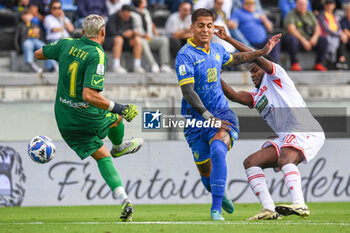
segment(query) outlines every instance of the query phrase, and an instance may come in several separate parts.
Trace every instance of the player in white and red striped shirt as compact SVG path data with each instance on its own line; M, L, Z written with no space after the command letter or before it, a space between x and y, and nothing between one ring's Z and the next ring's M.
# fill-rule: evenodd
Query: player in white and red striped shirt
M235 91L221 79L222 88L227 98L231 100L256 109L263 118L279 137L274 140L266 142L259 151L255 152L245 159L244 163L249 185L263 206L263 210L259 213L247 220L263 220L276 219L280 218L280 214L285 215L297 214L304 217L310 214L309 210L304 200L301 183L301 177L297 165L302 162L306 163L313 159L324 144L325 138L323 131L321 127L311 114L298 91L297 91L293 82L282 67L264 58L259 58L250 64L251 77L256 88L250 92L240 91ZM263 170L261 170L267 168L272 168L282 171L285 183L291 196L292 205L281 205L276 207L267 188L265 176ZM230 43L241 52L251 51L251 48L233 39L227 35L222 27L216 26L217 31L216 35Z

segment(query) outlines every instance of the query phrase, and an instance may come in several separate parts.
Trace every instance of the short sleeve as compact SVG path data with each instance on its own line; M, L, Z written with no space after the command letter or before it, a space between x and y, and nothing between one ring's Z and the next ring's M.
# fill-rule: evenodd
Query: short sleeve
M316 17L312 12L308 12L310 16L313 26L316 26L318 23L318 21Z
M235 11L231 16L231 18L230 19L238 23L239 23L239 20L238 11Z
M287 27L287 26L292 24L296 24L294 15L293 11L290 11L287 15L284 21L284 26Z
M104 87L104 82L105 68L106 60L104 51L97 47L96 48L97 52L92 54L88 56L88 60L85 67L85 71L83 87L88 87L94 89L96 89L102 91Z
M193 83L195 82L194 77L194 67L193 63L190 58L190 57L184 54L178 54L177 59L176 57L175 67L178 79L178 82L180 86L191 83Z
M56 41L50 44L43 46L43 54L46 58L50 59L54 59L54 60L58 61L59 59L60 50L62 46L65 42L65 39L61 39L63 40Z
M233 59L233 57L222 45L221 48L223 56L222 62L222 66L225 66L229 64Z
M175 12L174 14L169 16L166 22L165 27L165 31L168 36L172 37L172 35L176 30L177 29L174 23L174 16Z

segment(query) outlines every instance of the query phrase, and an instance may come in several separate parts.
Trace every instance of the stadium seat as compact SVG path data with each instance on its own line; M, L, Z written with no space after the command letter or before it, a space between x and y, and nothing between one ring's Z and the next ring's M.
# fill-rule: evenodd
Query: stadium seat
M171 11L160 9L162 10L157 10L152 13L152 19L154 23L158 29L160 28L164 28L166 23L167 19L171 13L169 12Z
M14 44L14 39L15 35L16 25L18 21L18 14L7 9L0 9L0 50L11 50L15 49Z
M19 54L15 51L11 51L10 56L10 70L16 72L30 72L30 68L25 64L24 60L24 56L23 54ZM39 60L41 61L35 61L37 65L44 69L45 69L45 64L43 60Z

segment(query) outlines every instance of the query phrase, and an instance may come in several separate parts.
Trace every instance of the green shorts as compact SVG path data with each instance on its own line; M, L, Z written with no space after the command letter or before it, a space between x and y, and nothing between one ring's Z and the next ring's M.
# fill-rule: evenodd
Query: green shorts
M69 146L72 150L73 149L82 160L90 156L103 146L103 140L108 134L109 128L114 122L118 120L118 115L113 113L111 117L106 117L104 124L97 129L88 125L87 124L86 129L62 128L58 127L61 134L64 140Z

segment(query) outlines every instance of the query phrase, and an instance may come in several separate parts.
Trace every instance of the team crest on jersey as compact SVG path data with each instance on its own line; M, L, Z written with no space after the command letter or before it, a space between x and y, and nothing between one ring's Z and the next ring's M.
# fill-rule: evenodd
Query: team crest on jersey
M215 54L217 55L215 56L217 61L220 61L220 55L219 54Z
M259 112L260 113L261 113L268 103L268 100L265 95L257 102L257 105L256 103L255 107Z
M186 70L185 65L180 65L179 68L179 73L182 77L183 76L186 74Z
M218 78L217 77L217 69L215 68L211 68L207 70L207 73L208 83L215 82L216 82Z
M193 153L195 160L198 160L199 158L199 153L197 151L193 152Z
M104 65L102 64L98 64L97 68L96 73L100 75L104 75Z

